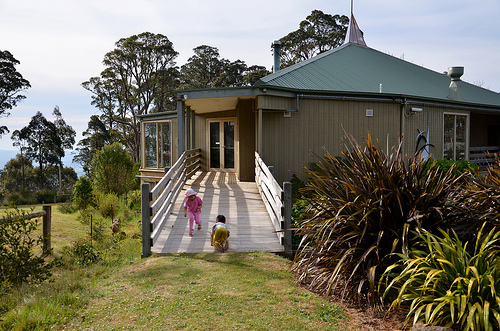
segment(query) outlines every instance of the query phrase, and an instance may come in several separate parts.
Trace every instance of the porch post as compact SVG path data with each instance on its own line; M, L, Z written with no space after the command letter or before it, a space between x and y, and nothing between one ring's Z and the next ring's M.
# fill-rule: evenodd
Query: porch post
M178 158L182 155L185 150L185 117L184 104L183 97L182 95L178 95L177 100L177 111L178 133Z
M196 119L195 111L191 110L192 113L191 118L191 124L190 122L191 128L191 140L192 138L191 147L192 149L196 148L195 143L195 135L196 131L195 128L195 117Z
M258 122L257 145L257 150L260 155L262 155L262 108L259 108L258 111Z
M150 187L150 183L143 183L141 187L141 199L142 221L142 259L151 255L151 222Z
M292 254L292 232L291 228L292 228L291 224L292 200L292 186L291 182L283 182L284 208L284 246L285 254L290 255Z
M187 122L186 128L187 146L186 145L187 150L188 150L192 149L191 142L191 115L192 115L190 107L186 107L186 124Z

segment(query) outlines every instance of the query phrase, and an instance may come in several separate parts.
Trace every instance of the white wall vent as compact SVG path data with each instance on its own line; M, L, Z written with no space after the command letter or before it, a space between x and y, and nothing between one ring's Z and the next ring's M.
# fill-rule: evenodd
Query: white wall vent
M373 109L366 109L366 116L369 117L373 117Z

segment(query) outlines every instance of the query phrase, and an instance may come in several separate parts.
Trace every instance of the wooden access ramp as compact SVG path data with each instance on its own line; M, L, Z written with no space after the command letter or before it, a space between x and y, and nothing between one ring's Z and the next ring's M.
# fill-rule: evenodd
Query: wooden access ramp
M250 252L254 251L283 252L283 247L270 218L255 182L239 182L234 173L214 172L199 172L183 186L183 190L176 201L173 209L151 251L156 254L214 252L214 248L210 244L211 230L217 215L221 214L226 217L226 223L230 232L228 252ZM183 203L185 198L184 193L187 188L193 188L204 202L201 214L202 230L195 229L194 236L189 238L189 229L188 220L184 215Z

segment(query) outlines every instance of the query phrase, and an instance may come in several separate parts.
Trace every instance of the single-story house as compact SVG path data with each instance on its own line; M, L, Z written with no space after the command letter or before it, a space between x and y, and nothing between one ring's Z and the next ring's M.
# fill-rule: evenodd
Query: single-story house
M361 144L369 135L384 148L397 145L402 136L404 152L412 156L419 149L434 158L459 159L471 159L483 156L481 150L498 151L500 144L500 94L461 80L464 67L451 67L445 72L436 72L365 46L363 38L348 38L343 45L297 64L275 72L261 79L252 86L240 88L217 88L197 90L182 90L177 92L178 104L176 111L142 116L142 160L141 175L144 181L156 182L184 150L200 148L202 152L202 169L206 171L220 171L235 172L240 181L254 181L255 151L259 153L266 164L274 166L275 177L280 183L291 179L292 175L304 173L304 165L317 161L315 154L322 155L324 146L332 155L342 152L344 131L350 134Z

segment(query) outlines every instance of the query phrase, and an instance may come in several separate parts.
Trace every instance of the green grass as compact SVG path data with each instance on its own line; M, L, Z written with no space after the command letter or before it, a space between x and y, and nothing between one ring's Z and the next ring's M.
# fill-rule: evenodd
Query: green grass
M294 274L289 271L290 260L268 253L225 253L178 254L141 259L141 239L130 236L122 240L108 235L104 240L106 244L95 244L102 253L100 262L89 266L72 265L70 259L64 259L68 264L55 270L51 280L35 286L24 285L16 290L0 287L0 330L116 330L120 329L137 330L350 330L344 324L349 321L341 308L297 285ZM57 208L52 207L52 241L56 254L67 254L66 246L89 235L87 226L76 220L77 214L62 215ZM137 231L136 219L131 219L126 224L126 232Z
M18 329L45 330L50 328L69 330L87 329L92 330L116 330L120 329L137 330L293 330L346 330L340 325L345 317L341 308L296 285L293 276L289 271L289 260L267 253L228 253L222 255L211 253L173 255L140 259L138 249L136 258L127 262L123 259L111 266L100 264L85 268L75 268L71 270L60 270L52 282L44 284L38 288L25 288L21 294L24 299L6 312L0 325L0 329Z

